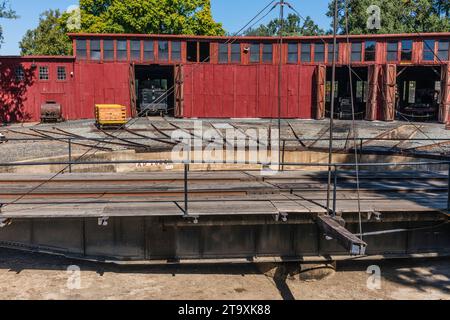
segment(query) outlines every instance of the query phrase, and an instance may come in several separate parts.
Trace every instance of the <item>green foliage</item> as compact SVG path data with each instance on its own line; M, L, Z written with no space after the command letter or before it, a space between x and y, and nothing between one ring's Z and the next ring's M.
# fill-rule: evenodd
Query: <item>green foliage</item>
M0 1L0 19L4 18L5 19L14 19L18 17L15 12L11 8L8 0L2 0L4 1ZM0 45L3 41L3 34L1 24L0 27Z
M297 15L293 14L289 14L285 20L284 18L283 29L283 35L288 36L308 36L322 34L325 32L316 25L309 15L304 19L306 20L301 20ZM261 25L257 28L248 30L246 33L247 36L275 36L279 34L279 31L281 22L279 18L271 20L267 25Z
M339 0L339 16L338 33L345 33L345 3L348 2L348 25L350 34L366 34L377 33L382 34L428 32L450 32L450 1L446 0L347 0ZM367 30L367 21L369 18L367 11L370 5L376 5L380 7L381 11L381 30ZM334 17L334 1L330 1L329 8L327 16Z
M37 28L32 30L28 30L20 43L21 53L23 55L67 55L71 53L72 48L70 40L66 33L66 32L61 20L61 14L59 10L49 10L41 14L39 24Z
M215 22L212 18L210 0L80 0L81 18L81 31L95 33L134 33L203 35L223 35L224 31L221 24Z

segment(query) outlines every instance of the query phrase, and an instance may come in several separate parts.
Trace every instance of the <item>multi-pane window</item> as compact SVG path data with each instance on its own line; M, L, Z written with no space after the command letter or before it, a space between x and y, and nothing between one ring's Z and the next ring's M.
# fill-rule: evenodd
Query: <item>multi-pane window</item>
M423 60L426 61L434 61L435 56L434 52L435 46L435 40L425 40L423 43Z
M241 48L239 43L233 43L231 46L231 62L234 63L240 63L241 61Z
M364 61L375 61L376 59L376 42L374 41L366 41L365 44L365 48Z
M125 40L117 40L116 47L117 45L117 60L121 61L125 61L128 59L127 46L127 41Z
M311 62L311 44L309 44L303 43L301 46L301 61L304 62Z
M438 56L441 61L448 61L449 59L449 52L450 44L449 40L440 40L438 44Z
M18 81L23 81L25 77L25 75L24 70L22 66L19 66L15 68L15 80Z
M49 68L46 66L40 66L39 69L39 79L42 80L49 80Z
M76 40L76 54L78 59L86 59L87 57L87 41L85 40Z
M181 42L179 41L172 41L171 46L171 60L174 61L181 61Z
M332 63L333 61L334 43L329 43L328 46L328 63ZM339 44L337 44L336 47L336 61L338 60L339 52Z
M228 53L229 47L227 43L220 43L219 46L219 63L227 63L228 61Z
M93 60L97 61L101 60L101 49L100 40L91 40L90 43L90 59Z
M324 62L325 60L325 44L321 43L316 43L315 46L315 51L314 58L315 62Z
M131 60L136 61L140 61L141 57L141 41L139 40L131 40L130 43L130 50Z
M413 44L412 40L404 40L402 41L401 56L401 60L404 61L412 61L412 48Z
M65 81L67 77L66 72L66 67L62 66L58 66L57 69L57 80L64 81Z
M150 40L145 40L144 43L144 61L154 61L154 41Z
M291 63L298 63L298 44L296 43L289 43L288 46L288 62Z
M168 41L158 41L158 59L161 61L167 61L169 57L169 45Z
M107 61L113 61L114 59L114 44L113 40L104 40L103 43L103 59Z
M391 62L395 62L398 61L398 42L388 42L387 45L387 61Z
M351 48L351 61L354 62L360 62L362 59L362 43L357 42L353 42Z
M252 63L256 63L260 62L260 44L252 44L250 47L250 62Z
M262 58L263 62L268 63L272 63L273 59L273 45L271 44L263 44L263 49Z

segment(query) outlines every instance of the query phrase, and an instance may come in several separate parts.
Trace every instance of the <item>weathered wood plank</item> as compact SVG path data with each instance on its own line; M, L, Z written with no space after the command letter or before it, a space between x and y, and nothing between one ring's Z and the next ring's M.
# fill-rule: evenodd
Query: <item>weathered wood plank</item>
M318 215L316 219L317 224L324 234L332 238L337 240L351 255L364 255L367 244L342 226L339 222L332 217L327 215Z

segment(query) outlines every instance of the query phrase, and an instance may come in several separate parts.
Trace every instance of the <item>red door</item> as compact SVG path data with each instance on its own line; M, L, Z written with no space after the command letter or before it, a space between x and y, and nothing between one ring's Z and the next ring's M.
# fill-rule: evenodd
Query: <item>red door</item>
M179 64L175 66L174 78L175 86L175 111L174 116L178 118L179 118L183 117L184 109L184 87L183 80L184 82L183 70L183 66Z
M439 122L443 123L447 123L449 122L450 110L450 64L447 64L442 66L441 75L442 90L441 97L441 102L439 114Z
M385 96L384 103L384 121L394 121L395 117L396 93L397 73L397 69L396 65L392 64L386 64L384 72L384 98Z
M378 65L372 65L368 67L368 97L366 105L366 120L372 121L376 120L377 116L377 107L378 85L379 73L380 69Z
M321 120L325 118L325 107L326 95L326 66L324 65L320 65L317 67L316 76L316 101L317 107L316 118L317 120Z

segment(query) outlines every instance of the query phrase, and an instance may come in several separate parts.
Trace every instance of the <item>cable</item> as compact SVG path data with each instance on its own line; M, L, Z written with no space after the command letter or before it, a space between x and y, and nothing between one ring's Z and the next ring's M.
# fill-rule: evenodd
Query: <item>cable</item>
M358 150L357 145L355 115L355 109L353 87L353 76L351 64L349 60L348 65L351 97L352 115L352 132L354 144L355 169L357 189L357 194L358 212L359 222L360 240L363 241L362 217L361 208L361 203L360 180L359 169ZM346 26L345 27L347 39L347 45L350 46L348 15L348 0L345 0L345 22Z
M445 222L431 226L418 228L404 229L400 229L384 230L380 231L370 232L364 234L360 233L355 236L375 236L389 234L397 233L410 232L428 230L432 230L438 228L439 228L450 223L450 221L445 221Z
M69 164L55 174L47 180L41 183L24 194L20 196L14 200L10 202L3 204L3 207L9 206L14 204L18 202L43 186L48 183L52 181L57 177L65 172L72 164ZM236 38L239 34L255 21L259 16L271 6L273 7L270 12L276 7L272 5L276 2L272 0L260 11L242 28L232 37L225 43L232 43L238 40L236 39L232 40L232 38ZM121 130L127 127L127 126L131 126L138 121L142 111L135 116L137 117L131 119L124 124L117 128L113 133L118 133L117 137L122 134ZM104 142L99 142L76 159L74 162L75 163L79 161L89 154L95 148L101 145ZM160 96L155 103L162 101L164 99L175 90L176 86L174 84L171 89L167 91L165 95ZM196 67L191 70L191 75L200 65L199 63ZM211 58L211 54L202 61L205 62ZM96 154L98 151L97 149L93 154L89 155L88 159Z
M334 0L334 10L333 33L333 55L331 87L331 93L332 97L331 101L330 114L333 115L335 107L335 101L334 97L336 88L335 78L336 80L336 64L337 56L336 58L337 46L337 35L338 13L338 0ZM329 125L329 138L328 159L328 163L333 163L333 140L334 116L331 115ZM327 206L328 211L330 207L332 176L332 169L331 164L328 168L327 200L326 204ZM336 215L336 211L331 214ZM336 175L336 166L335 168L335 177Z

